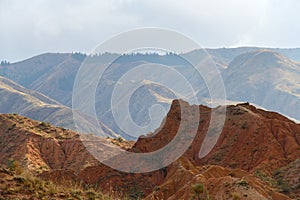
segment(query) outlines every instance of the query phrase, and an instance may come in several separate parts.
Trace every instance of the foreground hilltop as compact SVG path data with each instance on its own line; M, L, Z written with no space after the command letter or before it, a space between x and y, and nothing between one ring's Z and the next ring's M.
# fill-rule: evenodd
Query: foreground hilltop
M236 186L237 178L253 178L253 175L266 183L247 181L253 183L252 187L258 189L257 193L261 194L262 189L256 186L261 184L281 188L279 191L287 193L292 192L292 188L296 188L295 182L300 176L295 171L299 170L299 165L293 164L290 171L292 175L288 175L285 170L281 168L291 163L297 162L300 156L300 125L277 113L255 108L255 107L247 103L235 105L227 106L225 123L216 144L210 153L203 158L199 158L199 152L204 140L205 136L213 138L205 141L213 141L217 127L213 127L207 132L208 127L212 111L216 111L222 107L213 109L203 106L199 106L201 119L198 128L197 134L191 146L182 157L189 159L185 160L180 160L172 165L177 165L177 171L169 165L167 178L162 185L170 187L176 183L182 185L174 189L175 195L169 195L176 199L176 194L185 198L191 192L190 184L199 182L205 183L210 193L215 198L229 199L230 195L223 194L229 191L228 186L228 182ZM154 134L152 138L139 138L133 148L138 149L143 152L152 152L159 149L169 143L175 135L180 123L180 105L186 106L186 103L175 100L172 105L171 109L166 118L165 124ZM249 199L259 199L272 198L265 193L260 198L259 195L255 197L254 193L248 195ZM230 188L245 198L241 193L238 188ZM272 176L279 171L284 175L280 176ZM295 189L295 191L299 194L299 189ZM217 187L221 191L215 191ZM236 175L232 179L232 174ZM282 178L286 175L287 179ZM198 166L207 166L202 168ZM238 171L231 171L233 169ZM212 175L209 173L213 171Z
M186 130L192 127L196 128L197 133L193 142L188 150L179 158L168 166L153 172L139 174L119 172L100 163L86 150L77 133L61 128L54 127L46 123L36 121L17 115L0 115L0 163L5 167L9 161L18 161L22 167L41 178L60 184L71 182L93 185L100 188L104 191L127 197L133 199L143 198L150 199L191 199L200 196L207 199L233 199L282 199L299 198L300 193L298 184L299 178L300 138L300 125L279 114L258 109L248 104L242 104L227 106L225 123L215 147L203 159L198 156L205 137L215 137L214 126L207 134L207 130L212 111L217 111L223 107L211 108L204 106L191 106L184 101L174 100L170 110L160 128L152 135L140 137L134 144L120 139L102 139L103 143L111 148L116 144L129 151L136 152L151 152L159 149L169 143L175 135L179 126L181 118L181 106L200 110L200 120L197 126L190 123Z
M267 173L271 172L275 169L283 166L299 158L300 152L300 125L277 113L255 108L255 107L247 103L227 106L226 113L226 119L217 143L210 153L202 159L198 157L201 145L208 145L203 143L205 136L212 139L206 141L213 141L219 126L212 127L208 130L212 112L218 113L223 107L212 109L205 106L200 106L200 119L197 134L190 148L186 151L185 155L195 162L197 165L210 164L215 164L233 168L240 168L247 171L252 172L259 169ZM170 111L167 116L165 124L159 128L159 132L155 133L153 137L149 138L140 137L134 147L144 152L149 152L154 151L164 146L171 141L177 132L181 120L180 111L180 105L187 106L187 103L175 100L172 105Z

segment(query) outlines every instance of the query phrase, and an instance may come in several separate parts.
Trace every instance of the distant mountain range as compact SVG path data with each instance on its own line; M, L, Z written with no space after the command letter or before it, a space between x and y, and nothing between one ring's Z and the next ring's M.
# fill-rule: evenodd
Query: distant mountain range
M220 71L226 90L227 100L236 102L247 101L270 110L276 111L295 119L300 120L300 112L298 112L300 103L300 63L300 49L284 49L249 47L234 48L206 49ZM7 78L28 89L39 92L52 101L57 102L69 108L72 106L72 93L74 81L78 70L86 55L78 53L74 54L57 54L47 53L19 62L6 65L0 66L0 75ZM139 64L148 63L163 64L171 67L183 73L186 79L196 86L199 98L203 100L199 103L208 104L209 92L205 85L204 81L199 76L195 76L195 71L189 69L189 64L176 55L170 54L165 55L149 54L148 55L141 54L137 55L124 55L117 59L100 82L96 92L96 109L99 120L104 123L106 127L128 139L133 138L125 133L114 121L110 106L110 99L112 94L112 90L121 76L127 71L132 69ZM167 111L174 96L172 92L158 86L157 83L150 80L145 80L145 86L139 89L132 98L130 107L132 118L137 124L144 125L150 120L148 110L151 105L158 103ZM105 66L110 59L116 55L107 53L102 55L94 56L92 60L100 65ZM203 51L197 50L182 55L190 60L196 60L203 57ZM165 81L172 85L177 85L177 80L168 76ZM14 110L14 112L21 113L23 111ZM29 116L37 119L33 114ZM145 74L136 74L141 77ZM153 131L153 127L151 127L150 131ZM162 120L161 116L158 121ZM136 102L144 102L140 104Z
M239 55L255 51L263 50L267 50L279 53L288 58L296 61L300 62L300 48L280 49L282 48L272 48L252 47L239 47L235 48L224 48L210 49L206 49L207 52L212 58L220 67L221 68L226 68L231 61L236 57ZM201 53L201 50L194 50L183 55L190 57L188 58L192 58L198 56L197 54Z
M269 110L277 111L293 118L300 119L300 115L299 111L300 105L300 63L289 59L278 53L267 50L261 50L238 55L233 61L229 63L228 68L221 73L225 84L227 98L234 101L252 102Z

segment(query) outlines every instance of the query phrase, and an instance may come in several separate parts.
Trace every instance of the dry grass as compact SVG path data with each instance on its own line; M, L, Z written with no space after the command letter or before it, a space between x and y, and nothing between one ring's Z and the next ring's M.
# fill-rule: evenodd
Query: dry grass
M103 200L114 200L129 199L126 197L120 197L117 191L111 191L108 195L102 192L94 187L82 184L71 184L67 186L59 185L52 182L43 180L33 175L29 172L21 168L17 163L18 162L14 162L9 166L4 168L0 168L0 199L67 199L90 200L98 199Z

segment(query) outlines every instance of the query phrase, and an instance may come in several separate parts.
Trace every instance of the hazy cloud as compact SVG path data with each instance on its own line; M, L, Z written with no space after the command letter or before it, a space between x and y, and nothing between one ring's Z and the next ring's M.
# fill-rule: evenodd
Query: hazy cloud
M300 32L300 26L297 22L300 18L300 2L296 0L229 0L225 1L219 0L202 1L194 0L181 1L177 0L167 0L163 1L155 0L148 1L138 0L72 0L63 1L55 0L30 0L26 1L12 0L0 0L0 60L4 59L15 61L45 52L65 52L80 51L89 52L101 42L115 34L135 28L148 26L172 29L180 32L192 38L204 47L220 47L243 46L247 45L281 47L296 47L300 46L299 36Z

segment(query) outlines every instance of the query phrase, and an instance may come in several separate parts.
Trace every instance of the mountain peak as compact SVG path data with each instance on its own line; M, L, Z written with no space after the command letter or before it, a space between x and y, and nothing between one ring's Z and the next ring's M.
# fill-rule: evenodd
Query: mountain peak
M253 69L265 68L263 69L276 67L289 66L296 65L297 63L278 53L267 49L266 49L255 51L244 53L236 57L229 65L229 69L234 69L239 68L246 69L250 67Z

